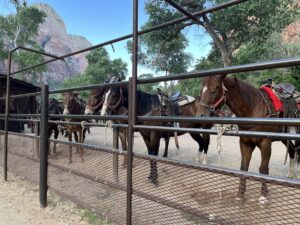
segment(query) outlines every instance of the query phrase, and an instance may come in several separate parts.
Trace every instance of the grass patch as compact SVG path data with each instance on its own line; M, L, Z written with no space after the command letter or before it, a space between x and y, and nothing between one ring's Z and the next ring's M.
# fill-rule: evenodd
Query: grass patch
M95 212L94 212L90 210L85 209L81 209L80 212L82 217L91 225L113 225L113 223L111 223L106 219L101 218L100 215Z

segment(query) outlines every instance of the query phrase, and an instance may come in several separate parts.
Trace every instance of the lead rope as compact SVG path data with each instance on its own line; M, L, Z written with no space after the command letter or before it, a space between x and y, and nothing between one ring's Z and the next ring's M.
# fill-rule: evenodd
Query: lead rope
M222 142L221 138L222 140L222 135L227 131L231 130L233 128L233 124L228 124L230 125L225 125L221 127L218 127L217 130L217 142L218 158L218 167L222 166L221 165L221 153L223 150ZM221 201L222 194L221 189L221 182L219 182L219 200ZM237 133L238 131L238 126L237 128Z

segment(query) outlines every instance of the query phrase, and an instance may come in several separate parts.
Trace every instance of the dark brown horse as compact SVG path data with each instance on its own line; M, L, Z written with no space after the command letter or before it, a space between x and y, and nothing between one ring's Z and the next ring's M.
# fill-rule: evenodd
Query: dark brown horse
M59 101L53 98L54 99L50 99L48 103L48 113L51 114L62 114L63 112L63 108L61 106ZM57 139L59 134L58 125L53 123L49 123L48 126L48 137L49 139L52 135L53 132L54 134L54 139ZM57 153L56 152L56 143L54 143L53 150L53 154ZM51 151L49 147L49 155ZM58 119L54 119L52 120L56 120Z
M194 101L190 103L180 106L175 102L169 100L169 96L161 91L157 92L161 97L164 104L165 104L166 110L166 115L169 116L176 116L195 117L197 112L201 97L200 96L196 96ZM202 137L200 134L196 133L190 133L191 137L199 144L198 154L195 161L202 162L203 164L207 164L207 153L210 140L210 138L209 134L204 134ZM181 123L177 123L180 127L189 128L199 128L203 127L203 124L195 123L179 122ZM178 136L185 134L185 132L173 133L168 132L168 135L173 136L179 135ZM210 125L206 125L205 128L209 128L212 126ZM168 149L166 149L165 154L167 155L168 153ZM177 127L176 126L174 122L174 127Z
M119 109L122 107L126 108L128 110L128 86L115 86L108 89L105 95L104 106L102 107L101 114L102 115L110 114L117 115ZM153 116L160 116L162 112L161 111L161 103L158 94L151 94L140 91L137 91L137 115L142 116L142 115ZM150 155L158 156L160 141L161 137L165 137L162 131L157 131L139 130L147 147L149 156ZM150 174L148 178L152 183L156 183L158 177L157 168L157 164L156 160L150 160ZM161 126L165 124L159 122L141 122L139 124L146 125Z
M92 115L98 112L102 109L104 98L104 94L106 90L106 88L98 88L90 91L90 93L86 106L85 111L85 115ZM126 129L121 128L119 133L120 141L121 139L122 150L127 150L127 134ZM117 109L116 113L119 115L127 115L128 113L127 109L123 107L121 107ZM114 77L112 77L105 83L114 82L115 82Z
M225 103L237 117L259 117L264 118L281 117L282 115L275 112L273 105L266 94L258 89L236 78L227 77L226 75L219 75L215 76L211 76L203 79L201 95L202 95L197 115L200 116L207 116L217 107ZM269 164L271 153L271 142L276 140L268 138L244 137L240 137L240 149L242 157L240 170L248 171L250 161L254 148L257 147L261 150L261 164L259 170L260 173L265 174L269 174ZM253 125L240 125L239 130L271 132L276 132L281 129L277 126ZM291 158L290 170L294 169L294 164L295 148L294 144L290 142L289 150L290 160ZM242 197L246 190L246 180L241 179L239 190L239 195ZM261 192L263 200L265 198L268 192L267 185L263 182ZM287 145L288 141L282 141Z
M66 115L72 114L73 115L77 115L84 114L84 110L85 108L80 101L75 93L71 92L64 92L63 95L63 103L64 109L63 114ZM86 131L86 128L82 125L72 125L66 124L66 129L69 141L72 142L72 133L77 132L79 133L79 140L76 140L76 134L75 137L76 142L80 143L84 143ZM72 147L70 144L69 149L69 163L72 163ZM83 148L79 146L80 152L81 161L84 162L83 153ZM73 122L82 122L82 120L78 119L65 119L66 121Z

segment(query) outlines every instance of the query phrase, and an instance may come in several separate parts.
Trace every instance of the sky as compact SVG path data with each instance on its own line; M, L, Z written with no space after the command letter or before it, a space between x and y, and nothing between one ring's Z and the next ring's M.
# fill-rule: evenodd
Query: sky
M48 4L62 17L65 23L68 33L80 35L86 37L93 45L117 38L118 37L132 33L132 0L51 0L27 0L30 6L33 3L40 2ZM198 26L194 26L183 31L188 35L189 45L186 52L193 54L195 60L207 55L210 49L210 39ZM115 53L113 52L112 47L108 45L107 49L112 59L121 58L128 63L129 74L131 71L131 65L130 56L125 48L127 40L122 42L114 44ZM0 0L0 14L5 15L13 12L9 0ZM147 16L144 11L144 2L147 0L139 0L139 27L143 25L147 20ZM139 73L151 72L145 68L141 68Z

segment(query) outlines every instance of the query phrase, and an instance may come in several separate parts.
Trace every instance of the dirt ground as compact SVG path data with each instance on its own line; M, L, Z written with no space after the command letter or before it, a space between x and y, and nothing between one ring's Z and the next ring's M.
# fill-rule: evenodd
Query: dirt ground
M83 215L81 210L72 203L68 201L64 201L52 194L49 198L49 207L42 209L39 207L38 192L38 187L27 181L10 173L8 182L3 182L3 171L1 167L0 172L0 225L13 225L26 224L30 225L75 224L81 225L90 224ZM223 150L219 156L217 149L216 136L211 136L211 142L208 153L208 164L228 168L239 169L240 165L240 158L238 137L234 137L222 136L222 142ZM198 147L196 142L187 134L179 137L180 150L176 150L173 137L171 138L169 150L169 158L191 162L195 162ZM272 145L272 155L270 163L270 174L274 176L285 177L287 173L287 165L283 165L286 150L283 144L275 141ZM108 128L91 128L91 134L87 135L86 143L111 147L112 145L112 130ZM140 153L146 153L146 147L139 133L135 133L134 151ZM258 173L260 161L260 152L257 148L253 154L250 166L250 171ZM164 148L164 142L162 139L159 154L162 155ZM62 136L59 138L65 140Z
M63 200L52 194L49 195L47 208L40 208L39 203L39 195L38 186L31 183L12 173L9 173L9 178L8 182L4 182L3 177L3 170L1 167L0 172L0 224L3 225L71 225L88 225L89 223L83 218L81 210L74 204L69 201Z

